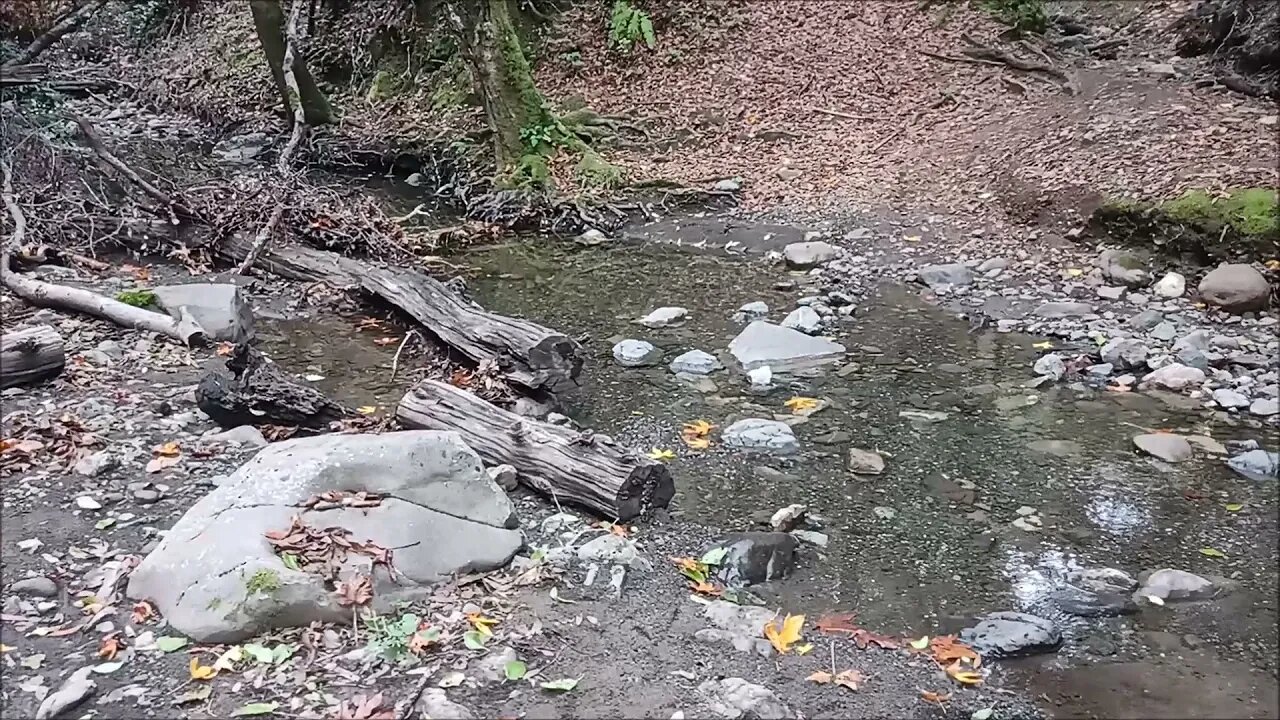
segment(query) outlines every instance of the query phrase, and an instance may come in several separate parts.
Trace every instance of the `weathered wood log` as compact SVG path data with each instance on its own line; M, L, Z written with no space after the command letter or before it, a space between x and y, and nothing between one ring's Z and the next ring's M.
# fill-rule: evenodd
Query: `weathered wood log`
M62 337L51 327L42 325L10 331L0 335L0 388L7 388L40 380L59 374L63 369L65 362L65 353Z
M402 310L444 343L477 364L490 360L497 362L504 378L524 388L556 395L575 390L583 362L580 345L570 338L533 322L490 312L446 288L444 284L417 270L381 267L329 252L301 247L279 247L267 246L258 259L257 266L284 278L307 282L323 282L338 288L359 290ZM234 235L219 242L218 253L233 261L243 258L252 250L253 240Z
M674 485L668 466L615 443L612 439L538 421L507 412L447 383L426 380L405 395L397 408L397 418L405 427L456 431L488 464L511 464L519 473L520 481L536 491L562 501L578 504L610 519L628 520L668 505L674 494Z
M217 370L206 373L198 384L195 393L198 407L223 428L245 425L270 424L325 429L330 423L354 415L351 411L312 387L299 383L257 351L246 344L238 344L226 362L230 375Z

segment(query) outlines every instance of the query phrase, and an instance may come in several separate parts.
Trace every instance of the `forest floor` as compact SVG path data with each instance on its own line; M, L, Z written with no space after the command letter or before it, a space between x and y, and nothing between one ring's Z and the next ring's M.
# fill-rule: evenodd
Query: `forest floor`
M1062 3L1075 17L1127 40L1112 59L1053 53L1075 92L1050 77L954 60L968 35L990 44L1002 28L972 9L916 11L913 3L689 3L660 23L658 48L622 59L606 50L599 6L570 11L546 40L538 83L553 103L579 96L593 109L641 120L651 143L604 150L637 179L663 176L706 187L723 178L742 179L741 209L725 217L674 218L625 231L633 240L712 247L716 237L761 256L816 229L864 262L847 278L870 312L845 331L853 373L837 382L798 378L766 399L728 385L711 394L676 385L661 368L626 374L610 364L607 337L635 332L628 320L658 305L687 304L695 316L686 328L652 334L665 351L721 348L737 330L726 319L742 303L765 298L776 311L820 291L806 275L676 253L650 257L597 248L478 270L481 302L574 333L592 332L588 415L635 448L674 446L680 490L673 513L630 532L643 558L616 597L578 563L534 586L511 588L508 577L443 588L427 613L458 626L463 603L478 603L500 621L487 653L508 646L539 675L532 684L506 679L482 653L453 646L406 667L376 661L356 627L299 628L256 639L307 661L240 661L208 682L191 679L188 657L210 665L226 646L157 650L164 620L131 608L101 576L153 548L156 538L252 450L221 439L192 401L192 383L221 357L144 338L141 333L49 310L35 318L63 331L72 363L60 380L4 396L5 430L46 443L38 463L12 452L0 466L4 481L4 715L27 716L77 668L91 666L98 691L79 712L99 717L225 717L239 709L285 717L406 718L420 689L436 700L416 706L431 717L708 717L714 715L937 718L1275 716L1274 488L1235 485L1212 454L1176 469L1133 458L1132 426L1210 432L1185 397L1025 388L1030 335L994 341L918 300L878 298L879 281L911 278L923 262L1006 260L1009 269L976 285L1015 304L1094 293L1075 281L1096 255L1093 245L1064 238L1104 196L1169 197L1186 188L1276 185L1275 105L1194 84L1209 74L1199 61L1174 58L1166 27L1187 3ZM1177 566L1241 586L1222 599L1073 624L1060 654L987 666L983 684L962 689L921 652L860 647L852 638L813 630L818 615L854 611L858 624L899 641L956 631L982 612L1026 604L1010 575L1051 580L1063 555L1132 572ZM138 151L164 145L200 153L223 135L282 128L244 15L224 4L201 15L192 35L161 42L121 70L155 106L112 119L109 97L95 117L112 143ZM810 503L832 545L801 548L796 578L761 590L771 609L809 613L808 653L765 657L694 637L708 622L668 558L699 554L721 530L742 530L791 501ZM245 285L275 356L288 370L329 374L326 392L387 410L411 380L383 381L393 350L361 330L352 310L289 284L260 278ZM836 400L810 424L795 426L807 449L802 460L743 459L723 448L692 454L679 445L680 423L701 415L725 425L740 414L776 413L792 391ZM419 111L423 94L373 102L363 87L338 95L348 114L336 133L363 147L402 148L443 132ZM821 446L818 431L843 432L884 450L892 469L874 483L849 483L842 454ZM1208 328L1266 349L1273 316L1230 321L1178 299L1179 332ZM52 278L109 292L185 273L158 260L144 279L136 267L49 273ZM541 525L557 508L521 490L516 504L531 545L563 544L565 536ZM701 685L740 676L777 694L719 702ZM899 417L901 407L953 408L967 414L926 430ZM1275 428L1234 418L1211 425L1216 438L1264 438ZM867 676L859 690L808 681L813 672L851 668ZM181 461L154 474L143 469L165 442L182 446ZM1109 331L1141 307L1119 300L1101 304ZM1046 515L1043 535L1010 526L1031 505ZM1046 460L1034 444L1051 438L1086 449ZM31 318L31 309L5 295L5 326ZM86 451L107 451L111 465L75 468ZM580 678L572 692L540 690L538 681ZM478 266L498 247L461 258ZM1196 548L1227 550L1221 562Z

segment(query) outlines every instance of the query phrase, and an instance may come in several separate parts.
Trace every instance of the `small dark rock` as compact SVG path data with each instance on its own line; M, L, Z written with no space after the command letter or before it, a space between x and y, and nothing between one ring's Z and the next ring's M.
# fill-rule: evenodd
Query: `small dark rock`
M1061 630L1052 621L1025 613L1004 611L991 613L981 618L976 625L960 632L960 640L985 656L995 659L1053 651L1062 643Z
M1052 593L1051 598L1064 612L1082 617L1110 617L1135 613L1138 609L1136 605L1127 595L1108 592L1093 592L1068 586Z
M755 531L728 534L715 546L728 548L728 552L716 574L718 580L728 587L756 584L783 577L789 573L794 563L794 555L798 545L797 540L787 533Z

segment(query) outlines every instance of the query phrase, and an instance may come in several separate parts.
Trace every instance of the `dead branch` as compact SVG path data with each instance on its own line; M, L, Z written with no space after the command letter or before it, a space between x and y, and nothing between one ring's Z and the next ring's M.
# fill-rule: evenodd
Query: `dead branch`
M1071 94L1075 94L1076 90L1069 74L1049 64L1027 61L1000 50L984 45L967 34L962 34L962 38L972 46L961 51L965 56L973 59L1003 64L1013 69L1025 72L1042 73L1060 82Z
M3 181L0 199L7 210L13 226L8 243L0 251L0 283L18 296L37 306L76 311L111 321L122 326L155 332L175 339L188 345L194 342L203 342L203 330L189 315L178 320L81 289L44 282L18 274L10 269L10 247L20 247L26 233L26 218L13 193L11 168L8 163L0 164Z
M170 195L144 179L135 171L111 152L105 145L97 134L92 124L86 119L77 115L71 115L91 147L101 160L121 174L145 193L162 204L168 212L173 225L179 225L183 220L190 221L203 222L203 218L184 204L176 201Z
M255 237L251 249L237 268L237 273L241 275L248 275L279 224L284 214L286 204L282 201L276 205L265 224L259 230Z
M0 88L29 86L39 84L50 89L65 93L76 93L107 89L113 86L116 81L106 78L73 74L62 72L55 73L50 71L47 65L40 63L28 63L0 67Z
M64 343L58 332L46 324L4 332L0 337L0 388L7 388L36 381L59 374L63 370L65 363Z
M62 37L73 30L105 4L106 0L94 0L69 13L43 34L37 38L21 52L4 63L0 68L6 70L14 66L26 64L30 62L41 53L56 42Z

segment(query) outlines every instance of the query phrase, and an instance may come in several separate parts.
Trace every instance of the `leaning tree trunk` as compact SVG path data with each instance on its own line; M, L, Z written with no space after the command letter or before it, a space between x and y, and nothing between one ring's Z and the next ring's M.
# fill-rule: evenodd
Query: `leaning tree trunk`
M449 19L459 37L459 46L470 68L476 89L481 99L488 124L493 131L495 157L499 176L511 176L519 169L523 157L537 151L536 140L530 141L520 132L525 129L552 128L554 120L535 84L514 23L511 0L457 0L447 5Z
M286 51L285 17L279 0L251 0L250 4L256 32L277 86L281 94L283 104L292 121L294 115L289 86L284 69ZM335 121L329 100L316 84L300 51L295 51L292 68L297 81L298 93L306 123L313 126L327 124Z

